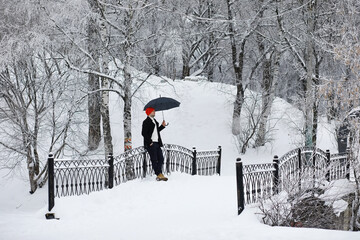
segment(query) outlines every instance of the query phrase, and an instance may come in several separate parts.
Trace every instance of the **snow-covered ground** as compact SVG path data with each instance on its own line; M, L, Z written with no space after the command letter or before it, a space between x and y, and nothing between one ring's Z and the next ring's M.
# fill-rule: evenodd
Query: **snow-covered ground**
M360 239L360 233L314 229L272 227L261 224L255 209L248 206L241 215L237 216L235 171L235 159L240 156L245 163L270 162L275 154L280 156L294 148L300 139L292 126L297 124L299 112L281 99L276 99L273 109L272 121L277 123L274 128L273 135L274 141L259 149L249 149L245 155L239 156L230 128L232 108L235 87L216 83L173 81L166 82L152 76L150 81L137 92L133 108L133 147L142 145L142 138L140 133L142 120L146 117L142 109L147 100L160 96L173 97L181 102L181 107L164 112L165 118L170 124L162 133L163 142L180 145L190 148L194 146L201 150L216 149L220 144L223 150L222 167L222 175L209 177L192 176L179 173L170 174L168 182L156 182L153 177L135 180L104 191L92 193L88 195L60 198L56 198L53 211L60 220L45 220L44 216L47 211L47 188L40 189L33 195L28 194L28 184L16 175L14 178L5 177L6 171L0 171L0 240L53 239L122 239L126 240L137 239L164 239L168 240L197 239L250 239L263 240L272 239L283 240L318 239L335 240L344 239L351 240ZM121 152L123 136L121 111L122 107L121 102L114 94L111 109L112 132L114 139L115 154ZM320 148L336 151L331 132L326 130L332 127L324 123L320 129ZM162 113L158 112L156 118L161 121Z

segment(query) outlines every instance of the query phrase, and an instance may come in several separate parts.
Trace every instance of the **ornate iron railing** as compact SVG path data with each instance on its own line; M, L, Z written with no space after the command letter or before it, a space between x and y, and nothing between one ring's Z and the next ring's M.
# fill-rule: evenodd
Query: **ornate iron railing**
M79 160L61 159L56 159L50 154L48 159L49 171L49 211L53 208L55 197L61 197L75 195L88 194L93 191L98 191L118 185L124 182L137 178L144 178L153 174L150 158L144 147L138 147L125 152L115 157L110 154L107 160L103 159L83 159ZM169 144L165 144L163 149L164 159L163 172L168 174L175 171L182 172L194 175L209 175L220 174L221 160L221 147L213 151L198 151L194 147L192 151L181 146ZM131 162L131 172L125 165Z
M195 174L193 171L193 174L202 175L213 175L220 172L220 164L221 164L220 160L221 152L221 148L219 147L220 148L216 151L211 150L209 151L200 151L196 152L196 170Z
M238 214L240 214L244 208L245 204L255 203L278 192L285 190L288 192L297 191L303 188L314 186L320 181L325 180L330 181L345 178L349 178L349 172L350 166L346 154L335 154L331 155L329 150L325 152L317 148L309 148L303 147L291 151L282 156L279 160L278 156L274 156L273 163L259 164L243 165L241 159L237 159L236 167L238 194Z
M350 162L348 161L347 154L331 154L330 157L330 167L329 172L327 176L329 181L340 179L344 179L345 178L349 179L349 176Z
M105 188L107 174L109 165L105 160L99 159L79 160L59 159L55 159L54 162L54 173L55 193L55 197L76 195L87 194L93 191L97 191L101 190Z
M270 163L266 164L255 164L247 165L243 166L243 170L244 174L243 176L244 182L244 190L246 203L255 203L260 199L273 193L273 173L275 170L274 165Z
M192 151L188 149L181 146L166 144L164 146L165 152L164 150L164 155L166 171L168 173L177 171L180 172L191 174L193 173L193 161L196 157L196 148Z
M285 189L288 191L296 191L296 188L300 188L305 187L310 185L308 184L314 184L314 181L320 181L326 178L326 174L328 170L329 164L329 155L325 152L318 148L314 148L302 147L289 152L279 159L279 192Z

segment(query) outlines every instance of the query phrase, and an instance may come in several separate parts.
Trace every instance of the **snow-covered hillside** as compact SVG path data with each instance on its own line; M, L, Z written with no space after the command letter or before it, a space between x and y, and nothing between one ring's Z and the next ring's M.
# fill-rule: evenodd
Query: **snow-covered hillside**
M300 146L303 142L299 129L302 125L302 117L301 112L282 99L276 98L273 105L270 120L270 127L272 125L271 138L275 140L258 149L249 148L245 155L239 155L235 139L231 133L231 125L234 97L237 89L232 85L202 81L188 81L164 79L152 76L135 96L132 113L133 119L133 147L142 146L141 126L143 121L146 117L143 107L151 99L161 96L174 98L181 102L180 107L157 113L156 118L161 121L164 113L165 120L171 124L162 132L162 138L164 142L180 145L189 148L196 147L200 150L216 149L218 145L223 147L223 162L222 171L224 175L234 174L234 165L236 158L241 157L245 163L271 162L274 155L282 156L288 151ZM114 93L112 100L111 120L113 125L112 132L114 139L114 145L117 151L121 152L123 144L122 117L122 103ZM329 124L322 122L319 127L319 148L328 149L336 153L336 142L332 133L333 129ZM246 100L250 106L255 97L253 92L246 91Z
M249 149L245 155L239 155L230 128L233 102L235 90L233 86L216 83L165 80L151 76L149 81L136 93L133 105L133 147L142 146L141 125L145 117L143 106L150 100L159 96L173 97L182 103L180 107L164 112L165 120L171 124L162 132L163 141L191 148L195 146L200 150L216 149L219 145L223 148L222 169L222 176L204 177L173 173L168 182L157 182L152 178L132 181L118 186L113 189L76 197L57 198L54 211L59 220L45 220L44 215L47 211L47 188L39 189L32 197L28 192L28 183L16 175L12 178L6 177L6 171L0 171L0 239L9 240L40 239L122 239L126 240L137 239L218 239L278 239L315 239L358 239L360 234L347 232L276 227L271 227L261 224L254 210L248 207L241 215L237 217L236 202L235 169L235 158L240 157L247 163L270 162L275 154L280 156L297 146L301 138L292 127L302 121L298 111L281 99L275 99L271 120L275 124L273 135L274 141L259 149ZM122 114L122 103L116 95L112 95L111 116L115 155L121 152L123 147ZM331 126L322 123L319 131L320 147L334 151L336 146L332 140ZM162 120L162 112L157 112L156 119Z

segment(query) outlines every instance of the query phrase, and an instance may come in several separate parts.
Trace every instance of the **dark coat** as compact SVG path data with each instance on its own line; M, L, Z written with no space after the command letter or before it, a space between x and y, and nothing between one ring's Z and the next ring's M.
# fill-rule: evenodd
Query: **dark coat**
M142 135L144 138L144 146L145 148L149 147L152 142L151 138L154 130L155 129L155 125L151 119L149 118L151 117L147 117L143 122L142 127ZM164 129L165 127L161 125L159 127L159 123L154 119L156 124L156 128L158 132L158 142L161 147L163 146L162 139L161 141L160 131Z

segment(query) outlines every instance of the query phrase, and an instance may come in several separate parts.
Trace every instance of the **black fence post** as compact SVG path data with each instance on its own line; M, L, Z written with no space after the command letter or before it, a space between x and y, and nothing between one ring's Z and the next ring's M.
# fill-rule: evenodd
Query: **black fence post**
M299 188L299 192L301 189L302 173L302 163L301 159L302 161L301 154L301 148L299 148L298 151L298 166L299 182L298 181Z
M113 155L114 154L110 153L108 155L108 165L109 163L108 176L109 180L107 181L109 181L108 185L110 189L112 189L114 185L114 160Z
M220 176L221 170L221 158L222 150L221 146L218 146L218 150L219 156L218 158L216 170L217 174L219 174Z
M146 155L146 151L144 148L143 157L143 165L142 169L143 171L142 175L144 179L145 178L147 174L147 168Z
M166 167L166 173L169 174L170 172L170 154L171 154L169 149L165 151L167 151Z
M277 155L275 155L273 161L273 163L275 170L273 173L273 185L274 183L273 190L273 191L276 195L279 191L279 160Z
M313 172L312 170L313 174L313 188L315 188L316 178L316 147L313 147L312 156L312 162Z
M238 211L238 215L240 215L242 211L243 211L245 206L244 199L244 195L243 176L243 166L241 160L241 158L237 158L236 163L236 172L237 190L237 195Z
M351 155L351 151L349 147L346 150L347 155L346 166L346 175L345 175L348 180L350 180L350 167Z
M54 183L54 157L52 153L50 153L48 157L48 211L51 211L55 204L55 200Z
M331 171L330 166L330 155L331 157L330 152L330 150L326 150L326 169L327 167L326 175L326 179L329 183L330 181L330 169Z
M197 174L197 170L196 157L196 149L197 148L193 147L193 156L192 167L192 171L191 175L195 175Z

